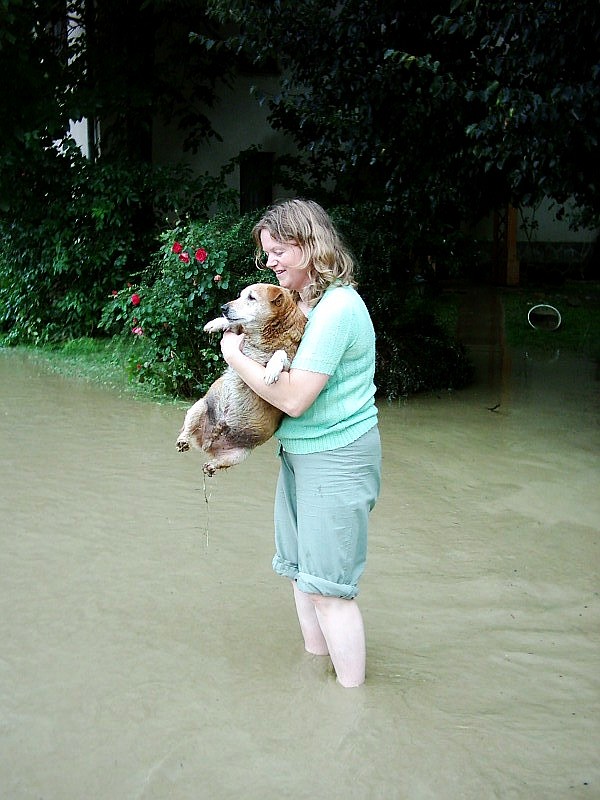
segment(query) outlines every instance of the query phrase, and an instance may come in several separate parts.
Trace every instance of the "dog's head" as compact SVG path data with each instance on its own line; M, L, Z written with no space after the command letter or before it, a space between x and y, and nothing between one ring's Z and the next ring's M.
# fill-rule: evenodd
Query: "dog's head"
M284 288L270 284L257 283L244 288L237 299L224 304L221 308L224 316L230 323L242 326L245 330L262 328L277 318L286 318L291 311L296 309L296 304L290 291Z

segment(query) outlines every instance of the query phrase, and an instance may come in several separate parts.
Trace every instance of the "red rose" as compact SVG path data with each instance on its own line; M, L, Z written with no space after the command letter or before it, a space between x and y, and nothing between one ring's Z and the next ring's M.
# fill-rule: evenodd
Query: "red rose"
M181 253L183 249L182 245L178 242L174 242L173 246L172 247L172 252L176 254L177 254Z
M138 306L140 304L141 300L140 296L136 293L134 293L131 297L131 302L134 306Z
M198 262L202 263L206 261L208 255L206 250L204 248L200 248L196 250L195 254L195 258Z
M112 294L113 296L117 296L118 294L118 290L112 290Z
M186 252L181 252L179 255L179 260L186 264L190 262L190 257L188 253Z

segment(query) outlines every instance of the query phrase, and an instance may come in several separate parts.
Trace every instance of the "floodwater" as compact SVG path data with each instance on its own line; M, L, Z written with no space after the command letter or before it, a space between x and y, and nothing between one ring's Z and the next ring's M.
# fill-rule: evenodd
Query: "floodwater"
M98 386L52 374L41 362L20 353L0 351L0 520L0 797L7 800L262 800L331 798L335 800L556 800L600 797L599 495L597 385L593 363L559 355L539 357L474 348L479 380L468 390L380 406L384 459L384 490L372 517L369 559L359 595L368 635L368 674L365 686L347 691L336 684L328 660L303 653L287 582L272 574L272 502L277 466L273 441L259 449L243 464L203 484L199 453L177 454L174 444L182 418L182 408L137 401Z

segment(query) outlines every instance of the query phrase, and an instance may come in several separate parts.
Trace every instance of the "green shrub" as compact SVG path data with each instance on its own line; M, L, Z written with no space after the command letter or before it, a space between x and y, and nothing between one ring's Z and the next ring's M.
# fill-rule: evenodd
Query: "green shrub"
M376 381L380 394L391 400L409 396L421 392L464 388L473 380L473 368L463 345L448 335L432 314L423 305L404 316L390 331L380 326L377 347L377 368Z
M181 224L161 235L162 244L140 283L117 289L103 312L102 325L110 333L137 338L137 347L131 356L130 373L137 380L150 383L157 392L188 397L200 396L224 368L217 337L210 337L203 332L204 323L219 315L222 303L237 296L243 287L254 282L273 282L272 272L255 270L251 231L258 213L241 217L221 214L208 221ZM391 399L425 390L460 388L469 382L471 371L464 349L448 335L427 310L427 301L398 268L396 252L370 212L340 208L332 213L357 258L359 289L369 307L377 333L377 383L380 393Z
M203 332L204 323L221 315L221 304L237 296L243 287L253 282L272 282L272 273L255 269L251 232L256 217L248 215L243 217L221 214L206 222L192 222L174 227L161 235L162 244L141 282L117 290L104 309L101 324L108 333L138 337L139 349L132 355L130 373L139 381L148 382L160 393L189 397L202 395L224 367L217 339Z
M145 164L90 162L70 149L62 153L50 150L42 164L33 162L23 179L28 191L18 196L11 207L0 215L0 330L8 343L24 342L37 344L94 335L97 331L102 308L113 287L140 280L157 245L157 233L172 219L183 218L193 207L195 216L207 215L210 205L231 206L234 196L225 189L223 181L205 176L193 178L184 167L153 168Z
M358 289L371 313L377 337L376 383L379 393L391 400L425 391L462 388L472 381L473 369L465 350L430 309L429 292L435 292L435 265L442 265L445 274L466 269L472 253L458 234L450 235L447 242L432 242L429 253L417 254L402 241L394 229L394 221L381 204L370 203L357 206L339 207L332 210L331 215L356 259Z
M220 304L237 296L245 284L274 280L271 271L256 271L251 230L260 212L242 217L236 213L233 193L225 188L224 178L193 177L183 168L152 168L142 165L88 162L77 153L48 151L42 163L31 162L23 179L31 191L16 195L12 207L0 213L0 332L5 343L56 343L104 333L126 337L130 376L162 394L190 397L201 395L223 368L217 337L211 338L202 331L206 321L220 314ZM378 338L376 381L382 394L393 398L428 389L457 388L468 380L469 368L464 352L429 315L414 278L414 254L407 253L384 207L371 204L333 208L332 215L356 257L359 288L370 310ZM214 207L222 210L209 218Z

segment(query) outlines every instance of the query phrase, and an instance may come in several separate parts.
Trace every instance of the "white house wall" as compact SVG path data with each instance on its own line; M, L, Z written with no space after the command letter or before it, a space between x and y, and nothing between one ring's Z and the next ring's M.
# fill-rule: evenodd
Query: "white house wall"
M598 235L598 230L592 229L570 230L568 220L556 220L555 215L557 208L556 204L546 200L534 208L524 208L519 213L519 223L516 241L524 243L536 242L586 244L595 241ZM472 231L477 238L488 241L492 240L493 218L490 216L479 223Z
M223 141L213 139L202 145L196 154L186 152L183 147L184 134L174 126L166 126L158 119L154 121L153 140L153 162L159 164L186 162L198 173L217 176L223 166L243 151L255 145L265 152L274 152L276 156L292 153L296 150L290 139L272 129L267 121L268 104L260 105L251 91L251 86L256 86L267 95L277 93L279 83L275 77L239 76L232 89L223 84L219 90L219 101L209 114L213 127L220 135ZM575 231L569 229L568 221L557 221L551 202L544 202L534 209L524 210L518 232L518 242L524 244L555 243L564 247L570 244L578 250L591 244L598 237L598 231L586 229ZM470 231L478 240L491 242L493 236L493 221L491 215ZM86 120L71 124L72 135L86 155L88 145ZM230 186L240 191L238 166L227 179ZM274 200L285 195L281 187L274 186Z
M219 102L209 113L213 128L222 136L223 142L212 139L201 147L196 155L183 150L183 134L174 126L165 126L156 120L153 132L153 163L167 164L182 161L191 165L194 171L217 176L222 166L252 146L257 146L264 152L274 152L278 156L294 152L294 145L282 135L273 130L267 122L268 108L266 104L260 105L251 92L251 86L257 86L265 93L276 93L278 86L277 79L265 77L260 78L240 76L232 89L224 85L219 88ZM229 185L239 191L239 167L229 177ZM282 194L280 187L275 187L274 193L275 199Z
M87 135L88 127L88 123L86 118L76 122L71 120L70 127L70 131L71 135L85 156L89 159L88 134Z

